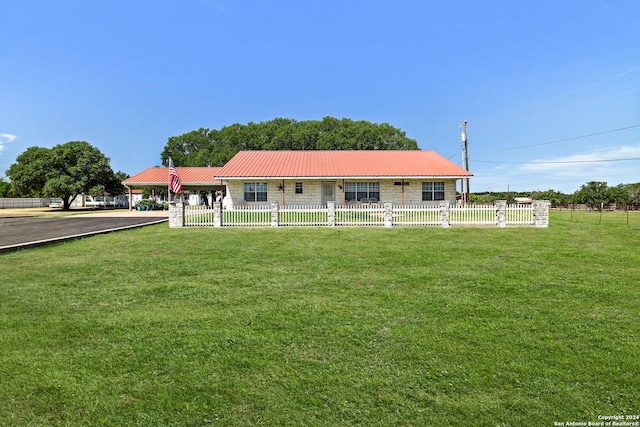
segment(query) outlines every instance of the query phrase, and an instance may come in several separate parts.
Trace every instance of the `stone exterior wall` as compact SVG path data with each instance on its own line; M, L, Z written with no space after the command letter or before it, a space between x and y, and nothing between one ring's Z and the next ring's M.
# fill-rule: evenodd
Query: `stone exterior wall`
M334 182L335 204L342 204L344 199L344 182L380 182L380 202L389 202L395 205L403 204L402 186L393 184L402 180L400 179L390 179L386 180L371 178L372 179L326 180L306 180L302 179L284 180L284 201L285 205L316 206L321 205L321 182ZM269 205L274 202L283 204L283 194L279 187L283 184L283 180L266 180L257 179L253 180L227 180L226 195L223 205L227 210L240 203L244 200L244 182L267 182L267 202L252 202L251 205ZM431 180L423 179L405 180L404 205L439 205L440 201L422 201L422 182L445 182L445 200L451 204L456 203L456 180L435 179ZM295 185L297 181L303 184L303 191L300 195L295 193Z

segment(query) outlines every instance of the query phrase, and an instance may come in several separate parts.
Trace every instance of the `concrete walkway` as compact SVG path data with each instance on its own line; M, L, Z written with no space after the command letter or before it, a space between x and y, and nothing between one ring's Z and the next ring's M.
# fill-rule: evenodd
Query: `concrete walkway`
M23 211L21 216L5 216L8 212L0 211L0 252L4 252L100 234L160 223L168 220L168 211L135 211L115 210L90 212L65 216L50 217L44 216L25 216Z

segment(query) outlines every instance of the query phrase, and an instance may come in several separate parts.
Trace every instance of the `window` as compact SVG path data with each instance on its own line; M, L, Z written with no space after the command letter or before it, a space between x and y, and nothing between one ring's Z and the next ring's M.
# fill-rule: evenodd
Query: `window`
M444 182L422 182L422 201L438 201L445 200L445 187Z
M374 198L380 201L380 187L378 182L345 182L345 200L349 201L354 200L360 201L363 199L369 199Z
M252 202L267 201L267 183L244 183L244 200L248 202Z
M296 182L295 185L295 194L303 194L303 183L301 182Z

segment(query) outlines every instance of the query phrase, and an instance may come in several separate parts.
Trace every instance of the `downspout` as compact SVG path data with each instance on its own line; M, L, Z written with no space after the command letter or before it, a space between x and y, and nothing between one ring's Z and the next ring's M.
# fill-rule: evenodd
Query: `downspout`
M403 208L405 204L405 191L404 189L405 185L404 178L402 178L401 185L401 194L402 204Z
M284 208L285 204L285 189L284 180L283 178L281 186L282 200L282 205Z

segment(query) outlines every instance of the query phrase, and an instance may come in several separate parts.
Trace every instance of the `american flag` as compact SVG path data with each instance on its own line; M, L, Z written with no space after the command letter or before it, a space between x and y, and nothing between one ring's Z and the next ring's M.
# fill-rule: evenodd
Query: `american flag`
M171 159L169 159L169 187L172 192L176 194L181 193L182 185L176 169Z

